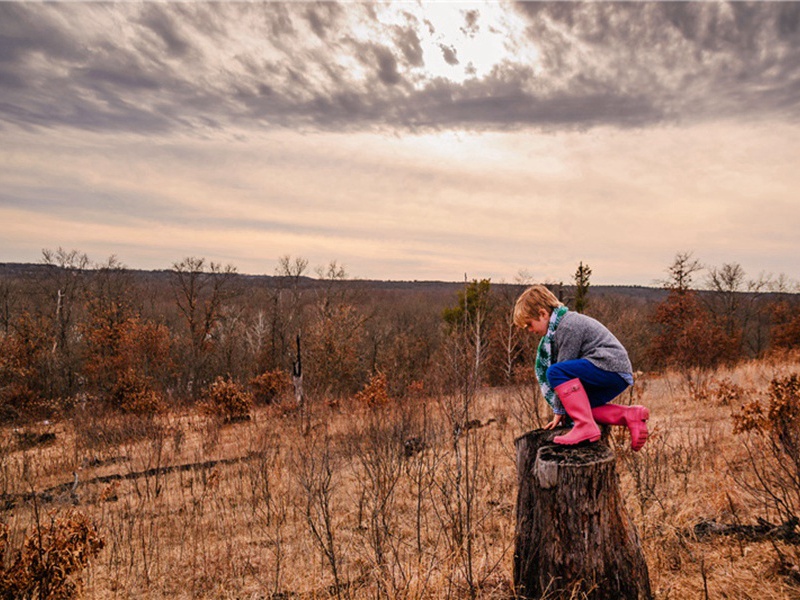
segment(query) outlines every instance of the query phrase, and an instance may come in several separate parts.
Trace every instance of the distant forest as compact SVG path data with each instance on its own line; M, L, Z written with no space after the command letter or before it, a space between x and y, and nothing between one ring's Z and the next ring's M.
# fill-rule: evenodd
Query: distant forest
M452 391L467 363L480 385L532 384L537 339L515 328L510 321L514 302L529 281L511 284L474 280L461 283L369 281L352 279L336 261L310 273L307 259L283 256L274 276L239 275L235 267L189 257L162 271L129 270L114 257L94 265L83 252L59 250L45 251L40 264L0 264L0 420L14 422L68 413L77 404L130 412L146 413L202 401L213 385L231 385L257 402L293 401L300 380L305 401L332 400L356 394L379 375L391 397ZM783 277L749 280L738 263L705 268L688 253L679 253L666 269L662 287L592 286L590 268L582 263L564 282L546 283L566 304L603 322L627 347L636 371L680 370L690 379L721 365L800 349L800 300L796 284Z

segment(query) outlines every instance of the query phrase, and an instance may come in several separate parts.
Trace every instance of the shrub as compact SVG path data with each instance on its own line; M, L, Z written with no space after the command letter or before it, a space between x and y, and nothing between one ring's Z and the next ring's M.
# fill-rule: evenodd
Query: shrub
M111 404L125 413L145 416L158 414L164 408L161 396L151 388L147 380L133 369L129 369L119 376L110 393Z
M741 412L733 414L734 432L739 433L757 430L764 432L771 432L777 434L780 440L795 438L795 429L800 434L800 375L793 374L783 378L775 378L770 382L769 393L769 400L766 410L758 400L752 400L743 406Z
M253 405L253 396L239 384L229 379L218 377L203 392L201 402L206 413L221 418L227 422L231 422L248 418Z
M714 383L713 394L718 406L731 406L739 403L746 393L746 390L728 379L723 379Z
M38 598L42 600L64 600L81 597L83 586L81 573L88 565L90 560L98 555L104 545L95 528L84 514L73 510L62 517L52 520L49 527L38 526L36 531L27 537L13 562L8 569L4 569L8 547L8 527L0 522L0 598L6 599L21 598Z
M37 414L42 411L33 410L40 405L42 401L39 395L24 383L14 382L8 385L0 387L0 422L12 422L22 420L24 416L30 416L33 412Z
M746 402L738 413L733 414L734 432L744 436L743 440L752 474L749 478L740 478L737 482L746 490L764 502L764 506L772 510L786 522L800 518L800 375L794 374L784 377L776 377L770 383L766 405L757 399Z
M390 399L388 392L388 383L385 374L378 372L371 377L369 382L361 391L356 394L355 398L360 403L369 406L379 406L387 404Z
M690 398L694 401L703 404L707 404L712 402L718 406L729 406L738 404L744 396L747 391L740 386L727 379L717 380L715 379L709 382L697 383L690 381L688 386Z
M292 385L291 377L287 372L280 369L276 369L266 372L254 378L250 381L255 401L264 404L270 404L279 399L291 389Z

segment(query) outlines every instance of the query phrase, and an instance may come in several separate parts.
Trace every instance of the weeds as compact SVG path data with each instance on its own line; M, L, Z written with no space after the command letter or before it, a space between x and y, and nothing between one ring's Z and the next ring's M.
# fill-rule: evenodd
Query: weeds
M9 429L2 461L2 485L18 500L3 515L9 548L21 548L29 534L26 523L36 521L31 502L20 498L31 490L68 489L75 466L81 466L78 509L94 524L105 545L82 571L84 596L95 599L153 597L267 597L435 599L508 599L516 478L510 440L533 426L511 418L516 389L488 390L462 386L450 394L373 402L347 397L329 409L321 398L310 401L307 415L275 405L254 407L251 420L232 424L194 411L148 416L77 413L73 426L55 425L56 441L21 451ZM794 389L790 381L757 395L748 390L759 386L758 371L751 364L746 371L714 374L705 400L675 403L663 378L649 377L636 402L650 406L652 438L640 453L631 453L625 428L614 428L611 442L617 454L623 497L642 537L657 599L703 597L707 586L709 597L757 597L773 600L798 597L792 573L800 561L789 535L775 539L694 533L698 520L741 526L739 531L761 531L760 517L781 527L775 500L760 487L780 474L783 487L774 488L771 495L782 497L783 516L800 506L791 493L793 461L781 453L786 474L773 464L769 442L792 449L792 438L772 422L780 414L785 424L793 419ZM731 436L727 426L735 392L749 408L737 410L758 427ZM8 549L3 567L11 567L15 555ZM119 480L100 479L107 474L120 474ZM736 481L720 467L728 463ZM53 497L51 507L70 499ZM41 532L50 530L47 516Z

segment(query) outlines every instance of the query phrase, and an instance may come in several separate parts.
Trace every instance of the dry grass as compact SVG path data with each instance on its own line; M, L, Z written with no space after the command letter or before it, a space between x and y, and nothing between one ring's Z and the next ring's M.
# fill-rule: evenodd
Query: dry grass
M0 492L17 499L0 517L8 527L10 548L17 548L35 528L34 505L20 495L50 490L38 507L45 516L76 509L93 521L105 546L84 574L86 598L363 598L468 598L470 586L480 598L509 598L516 490L513 440L532 426L525 396L514 389L484 390L474 401L468 427L456 438L446 402L430 399L370 406L355 401L331 407L319 401L307 417L276 405L255 410L252 421L223 425L200 413L170 414L151 419L84 414L69 422L39 427L57 437L46 445L21 448L10 429L0 439ZM692 528L703 519L723 524L751 524L774 515L739 483L747 468L741 436L732 432L731 413L740 407L723 392L732 384L749 399L763 392L773 377L800 370L800 365L762 361L719 372L693 389L676 375L641 378L631 399L651 408L652 436L642 453L629 452L627 436L613 435L623 496L642 538L656 598L800 598L798 548L781 541L746 541L728 535L697 539ZM69 493L74 471L80 481L74 494ZM196 467L169 470L162 467L191 464Z

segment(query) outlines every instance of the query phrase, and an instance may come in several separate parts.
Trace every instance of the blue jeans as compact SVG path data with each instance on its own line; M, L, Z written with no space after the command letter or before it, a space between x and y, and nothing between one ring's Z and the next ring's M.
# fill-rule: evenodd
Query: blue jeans
M586 359L574 359L553 364L546 370L546 377L551 387L555 388L559 385L576 378L580 380L586 392L592 407L597 407L606 404L623 392L629 385L619 374L600 369Z

